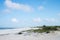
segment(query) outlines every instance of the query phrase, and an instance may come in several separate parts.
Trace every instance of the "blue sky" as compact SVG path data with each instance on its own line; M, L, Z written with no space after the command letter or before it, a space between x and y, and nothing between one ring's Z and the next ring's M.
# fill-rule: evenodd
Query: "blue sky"
M44 25L60 25L60 0L0 0L0 27L27 27L36 26L41 25L39 26Z

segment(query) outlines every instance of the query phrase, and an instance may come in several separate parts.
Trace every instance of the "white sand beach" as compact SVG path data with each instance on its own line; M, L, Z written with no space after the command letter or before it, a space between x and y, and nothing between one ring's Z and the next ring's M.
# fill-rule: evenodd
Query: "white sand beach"
M53 33L47 33L49 34L43 33L24 33L19 35L15 33L17 33L22 30L18 29L15 29L13 30L0 30L0 40L60 40L60 31L56 31ZM5 35L4 35L1 33L5 33ZM25 30L25 29L24 28L24 30ZM9 33L9 34L8 35L8 33Z

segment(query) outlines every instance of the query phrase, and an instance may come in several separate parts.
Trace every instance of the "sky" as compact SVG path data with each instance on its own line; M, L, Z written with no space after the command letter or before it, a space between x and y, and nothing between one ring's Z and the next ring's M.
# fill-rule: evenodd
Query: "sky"
M0 0L0 27L17 27L15 28L20 27L31 27L36 26L49 25L60 25L60 0Z

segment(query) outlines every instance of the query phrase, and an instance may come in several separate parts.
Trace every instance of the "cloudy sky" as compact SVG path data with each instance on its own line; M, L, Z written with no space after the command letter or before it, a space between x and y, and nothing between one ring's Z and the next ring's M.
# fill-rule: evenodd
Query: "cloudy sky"
M0 0L0 27L28 27L42 25L60 25L60 0Z

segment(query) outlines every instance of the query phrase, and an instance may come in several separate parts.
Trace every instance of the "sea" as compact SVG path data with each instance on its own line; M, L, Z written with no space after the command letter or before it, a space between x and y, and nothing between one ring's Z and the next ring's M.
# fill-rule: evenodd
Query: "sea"
M0 35L3 34L13 34L21 32L25 30L28 30L32 28L0 28Z

